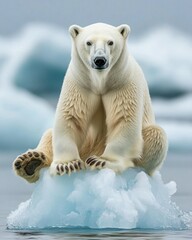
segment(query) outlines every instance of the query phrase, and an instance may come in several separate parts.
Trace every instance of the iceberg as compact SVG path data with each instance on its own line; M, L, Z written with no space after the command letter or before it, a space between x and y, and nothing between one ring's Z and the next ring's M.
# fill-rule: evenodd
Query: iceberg
M192 94L188 94L175 98L167 100L167 99L154 98L152 102L154 108L155 116L159 119L170 120L174 120L181 121L180 123L182 126L182 122L185 121L192 121Z
M69 175L51 177L48 169L41 172L41 177L35 187L33 194L29 200L20 204L18 208L9 215L7 219L7 223L8 229L36 229L59 228L79 227L94 228L98 229L103 228L109 228L132 229L138 228L147 229L186 229L191 228L192 218L192 214L181 211L175 203L171 201L171 197L176 191L176 186L175 182L163 183L159 171L152 177L150 177L140 169L129 169L121 174L115 174L111 169L105 169L98 171L90 171L86 170Z
M65 49L66 42L62 42L62 37L55 36L51 38L51 33L53 34L54 30L51 31L50 28L42 26L29 26L20 34L12 39L0 39L0 135L4 137L0 141L0 150L2 151L11 150L25 150L36 146L43 133L47 128L52 127L54 115L54 110L47 101L34 95L24 89L32 91L32 86L38 88L41 93L42 81L48 81L43 83L43 89L49 85L52 89L52 81L44 75L40 74L37 74L37 70L31 68L32 65L28 68L23 69L24 65L29 63L33 57L44 63L43 66L49 67L54 65L66 67L66 61L62 62L62 56L58 53L62 47ZM22 88L19 88L21 78L23 81ZM58 47L53 51L53 45ZM49 54L52 50L53 53L49 55L48 50L49 48ZM58 34L63 35L59 30ZM23 71L19 71L22 67Z
M191 154L192 150L191 144L192 142L192 126L191 122L182 122L174 120L173 121L159 120L158 122L160 126L164 129L167 135L169 144L169 150L175 152L190 152Z
M137 39L130 40L130 52L134 55L136 59L140 64L144 71L147 80L149 85L151 95L154 96L172 97L180 95L186 93L190 93L192 90L192 45L191 36L186 35L171 27L161 27L151 31L147 34L141 38Z
M39 98L34 96L28 92L16 88L8 87L3 87L0 90L0 136L4 136L0 140L0 149L1 151L21 149L24 150L35 147L40 139L44 131L48 128L52 126L53 122L54 112L47 102Z
M0 69L1 76L0 81L3 81L7 84L11 84L29 91L38 95L59 92L63 81L64 76L70 60L70 53L71 45L69 36L66 31L55 27L41 24L32 24L26 26L18 35L11 39L0 39L0 46L3 50L0 55L0 68L1 66L1 58L3 69Z
M192 94L187 94L182 96L175 98L167 100L168 99L163 99L157 98L153 99L152 103L154 108L155 115L157 119L158 124L164 129L168 137L169 143L169 150L172 151L176 152L180 151L187 152L192 152L191 144L192 142L192 107L191 109L192 101Z
M28 90L38 95L43 95L44 93L59 94L61 85L70 60L71 42L68 34L66 30L52 26L40 24L32 24L26 26L18 35L11 39L0 38L0 67L7 65L6 75L13 84L20 87ZM138 39L131 38L129 42L129 47L130 51L143 68L147 80L149 84L150 91L152 96L174 97L192 91L192 48L191 37L169 26L158 28L149 32Z

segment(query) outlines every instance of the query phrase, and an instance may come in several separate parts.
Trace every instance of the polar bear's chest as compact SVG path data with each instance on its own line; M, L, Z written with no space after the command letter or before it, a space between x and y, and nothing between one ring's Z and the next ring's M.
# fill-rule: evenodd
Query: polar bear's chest
M92 76L91 80L90 78L91 84L91 90L96 94L102 94L106 93L107 89L106 78L107 77L102 75L102 74L98 74L94 76Z

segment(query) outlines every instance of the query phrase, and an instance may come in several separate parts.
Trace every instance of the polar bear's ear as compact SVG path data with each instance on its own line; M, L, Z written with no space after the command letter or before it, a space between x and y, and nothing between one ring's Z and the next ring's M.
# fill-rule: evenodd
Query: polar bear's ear
M76 38L79 33L81 32L82 28L80 26L76 25L72 25L71 27L70 25L69 32L73 38Z
M124 24L117 27L117 28L121 35L126 39L128 35L131 30L129 25Z

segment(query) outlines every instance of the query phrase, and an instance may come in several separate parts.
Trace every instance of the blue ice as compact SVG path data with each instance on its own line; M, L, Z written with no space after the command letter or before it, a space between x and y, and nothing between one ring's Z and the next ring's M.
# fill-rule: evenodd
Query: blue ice
M109 169L104 169L99 171L83 171L67 176L68 175L51 177L48 170L43 171L40 179L36 185L34 192L29 200L20 204L18 208L8 216L7 223L9 229L38 229L58 227L60 228L67 227L113 228L130 229L139 228L162 229L185 229L191 227L192 215L182 212L170 198L176 191L176 186L175 182L163 183L160 173L158 172L151 178L141 170L137 169L130 169L121 174L117 174Z
M41 136L46 129L51 127L53 122L54 116L54 112L47 102L29 93L16 88L8 87L2 87L0 90L0 136L4 136L0 140L0 149L6 151L4 150L17 149L24 149L31 148L35 147Z

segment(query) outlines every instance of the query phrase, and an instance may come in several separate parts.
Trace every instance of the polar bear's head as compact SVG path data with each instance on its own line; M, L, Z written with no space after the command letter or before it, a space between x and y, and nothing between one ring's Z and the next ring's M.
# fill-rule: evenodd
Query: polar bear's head
M79 26L75 25L71 26L69 30L73 40L73 46L74 50L78 55L81 60L88 68L95 69L101 71L101 70L110 69L118 60L124 48L126 41L128 35L130 31L130 27L127 25L121 25L117 27L112 26L107 24L97 23L83 28Z

